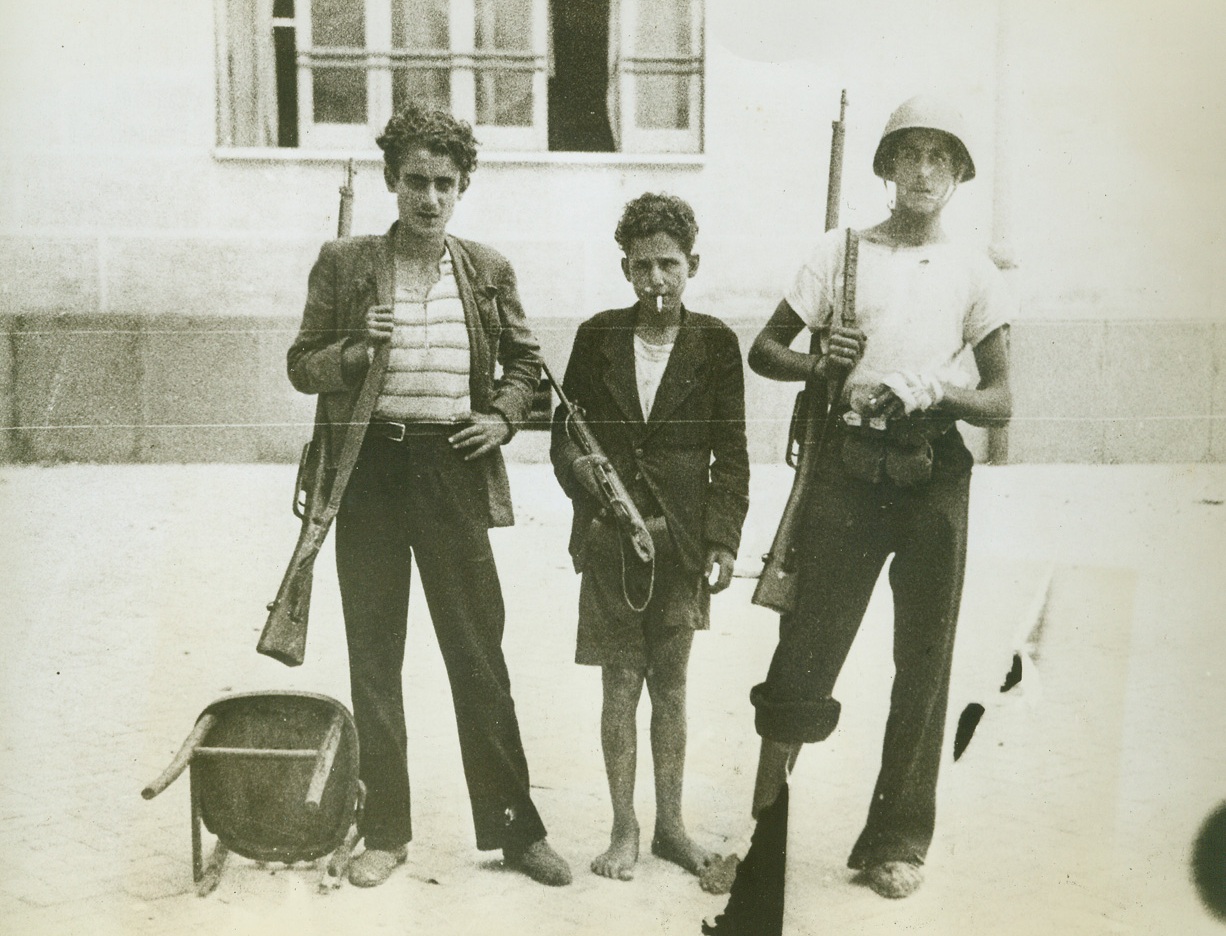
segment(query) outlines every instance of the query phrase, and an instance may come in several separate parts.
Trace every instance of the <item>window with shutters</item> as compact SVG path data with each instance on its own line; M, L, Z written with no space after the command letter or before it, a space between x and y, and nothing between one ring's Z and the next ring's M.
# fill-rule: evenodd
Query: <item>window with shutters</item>
M634 153L696 153L702 150L703 43L702 0L219 0L219 144L236 147L279 147L321 150L368 150L391 114L410 99L432 102L471 122L484 149L512 151L596 151Z

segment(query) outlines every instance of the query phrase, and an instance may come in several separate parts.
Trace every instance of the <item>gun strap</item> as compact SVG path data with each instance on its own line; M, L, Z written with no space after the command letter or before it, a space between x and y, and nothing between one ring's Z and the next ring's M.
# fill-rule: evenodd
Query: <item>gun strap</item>
M636 613L640 613L646 610L654 594L654 583L656 567L656 561L654 555L651 560L647 594L641 605L636 604L630 596L627 584L627 565L625 537L621 533L620 527L615 527L617 531L621 561L621 578L623 597L629 607Z
M858 265L858 251L860 236L858 232L848 227L846 234L845 256L844 263L844 281L842 303L840 314L841 324L846 327L854 326L856 319L855 312L857 271Z
M327 528L338 513L347 484L359 455L370 420L373 414L382 380L390 354L390 343L382 343L376 350L374 358L367 371L347 427L327 503L316 519L317 523Z

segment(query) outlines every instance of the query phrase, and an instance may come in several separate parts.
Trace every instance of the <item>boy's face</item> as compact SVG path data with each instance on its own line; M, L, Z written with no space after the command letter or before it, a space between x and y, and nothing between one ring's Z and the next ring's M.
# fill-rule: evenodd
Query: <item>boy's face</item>
M671 235L661 232L632 239L621 262L624 275L632 285L638 298L652 305L656 296L662 296L664 306L671 308L679 304L688 279L696 274L699 263L699 255L685 253Z
M464 189L464 177L451 158L421 148L408 152L402 159L396 173L385 167L385 178L388 190L397 196L399 220L406 232L417 237L429 238L442 236Z

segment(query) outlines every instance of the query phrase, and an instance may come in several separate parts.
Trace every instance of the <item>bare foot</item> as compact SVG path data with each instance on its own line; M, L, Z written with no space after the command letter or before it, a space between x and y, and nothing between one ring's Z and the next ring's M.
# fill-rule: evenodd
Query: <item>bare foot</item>
M652 840L652 853L660 858L674 863L693 874L700 875L707 866L721 857L696 844L683 830L666 834L657 830Z
M635 826L625 830L614 829L611 835L610 846L606 851L592 860L590 867L595 874L616 880L627 881L632 880L639 853L639 828Z

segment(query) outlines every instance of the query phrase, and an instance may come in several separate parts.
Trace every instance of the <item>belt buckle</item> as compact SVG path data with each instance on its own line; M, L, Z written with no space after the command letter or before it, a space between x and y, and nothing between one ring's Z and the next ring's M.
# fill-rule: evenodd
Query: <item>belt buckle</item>
M383 436L390 441L397 442L403 442L406 436L407 426L403 423L397 422L388 420L388 421L381 420L380 424L389 430L393 428L399 431L399 435L393 435L389 433Z

